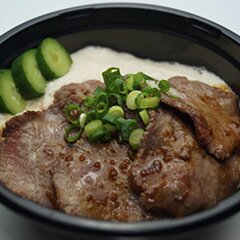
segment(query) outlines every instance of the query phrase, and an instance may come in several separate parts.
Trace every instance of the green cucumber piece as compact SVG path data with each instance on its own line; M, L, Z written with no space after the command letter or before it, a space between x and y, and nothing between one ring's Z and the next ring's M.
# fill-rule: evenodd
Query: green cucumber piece
M45 93L46 83L45 79L41 73L38 66L36 59L36 49L30 49L25 52L15 59L12 65L12 72L15 83L21 95L26 99L32 99L41 96Z
M0 112L10 113L12 114L16 114L23 111L25 109L26 105L25 101L18 92L13 79L11 70L7 69L4 69L0 70Z
M69 54L66 50L57 40L50 38L45 38L41 43L37 49L37 53L36 55L38 64L43 75L47 80L52 80L56 78L58 78L66 74L69 70L71 66L72 62L72 60Z

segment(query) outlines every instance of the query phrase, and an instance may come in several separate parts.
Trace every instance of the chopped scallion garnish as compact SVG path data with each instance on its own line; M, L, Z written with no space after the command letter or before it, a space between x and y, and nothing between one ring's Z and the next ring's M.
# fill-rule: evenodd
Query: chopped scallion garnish
M136 128L137 128L137 121L134 119L128 119L124 121L121 128L121 138L123 141L127 141L129 140L129 136L132 130Z
M111 67L113 68L110 68L103 72L102 74L106 87L110 85L112 81L116 79L117 78L121 78L121 74L119 68Z
M87 115L86 113L81 113L79 117L79 121L80 127L84 128L82 127L84 127L86 123Z
M73 124L75 125L78 124L78 119L81 112L81 109L79 105L75 104L69 104L65 109L65 115L68 121Z
M160 101L160 98L158 97L148 97L140 99L139 105L140 109L155 108L159 105Z
M108 114L105 114L104 118L103 116L103 121L106 122L113 124L115 124L116 121L119 117L112 114L106 113Z
M93 93L93 94L95 97L99 95L101 93L106 91L101 87L98 86Z
M137 149L139 145L144 134L144 130L142 128L138 128L138 129L133 130L130 135L129 139L129 143L131 147L135 150Z
M99 139L103 136L104 136L104 130L103 125L101 120L94 120L90 122L85 126L84 131L84 132L87 137L91 142Z
M170 83L165 80L157 80L150 76L142 72L138 72L134 74L121 75L119 68L112 67L102 73L105 85L105 87L97 87L92 94L86 96L82 105L71 103L65 109L65 114L68 121L71 125L65 129L65 138L67 142L75 142L80 138L83 131L90 142L98 140L107 141L113 138L119 139L122 142L129 142L130 146L136 150L144 133L144 129L139 127L143 125L135 119L125 116L134 116L138 113L146 127L150 120L148 109L154 109L158 107L161 100L161 94L170 94ZM148 84L148 81L153 81L156 85L153 87Z
M115 104L119 104L117 105L122 106L124 102L124 100L123 96L119 95L121 94L116 94L113 93L109 94L109 95L110 100L108 101L115 105Z
M81 130L83 129L75 125L72 125L68 126L65 130L65 140L66 138L67 142L72 143L76 142L81 136L83 130Z
M138 90L133 90L135 91L131 91L127 96L126 101L126 106L131 110L136 110L138 108L136 104L136 100L137 98L142 92Z
M110 109L109 107L108 113L111 115L113 115L117 117L124 117L124 112L122 108L119 106L116 105L112 106Z
M126 119L122 118L123 117L119 117L115 119L114 123L117 129L120 130L122 129L122 127L125 123Z
M139 112L139 114L145 125L148 125L149 121L150 120L149 115L146 109L142 110Z
M130 89L130 91L134 90L133 87L133 85L134 79L132 75L130 75L126 80L126 85L129 91Z
M94 96L90 95L86 97L84 103L85 106L88 107L89 107L94 104L95 101Z
M160 80L158 84L159 89L163 92L165 92L169 91L170 87L171 87L170 83L166 80Z
M102 116L106 113L108 109L108 106L105 102L101 101L103 102L99 102L96 107L96 111L98 114L98 116Z
M161 95L160 90L154 87L148 86L144 88L143 87L142 92L143 94L148 97L149 96L153 97L154 96L160 97Z
M98 117L96 110L89 110L91 111L87 112L86 117L86 121L87 123L93 120L96 120Z

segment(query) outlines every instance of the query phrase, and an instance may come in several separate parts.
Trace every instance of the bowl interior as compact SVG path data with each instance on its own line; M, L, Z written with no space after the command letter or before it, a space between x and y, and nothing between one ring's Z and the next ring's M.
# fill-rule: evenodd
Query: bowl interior
M69 51L73 52L87 45L93 45L109 47L119 51L128 52L140 57L166 61L175 61L186 64L205 67L221 77L233 88L236 93L240 94L240 86L238 80L240 76L240 38L222 27L190 14L160 7L143 5L118 4L116 5L97 5L75 8L57 12L35 19L20 26L0 37L0 68L9 67L13 59L28 48L34 47L44 38L49 36L57 38ZM90 229L101 232L126 235L151 234L155 232L168 232L173 229L185 230L187 226L206 223L231 214L237 209L240 201L240 193L237 193L213 209L178 220L157 221L153 223L114 224L72 217L41 207L22 199L0 186L0 194L4 203L21 212L42 221L47 221L57 227L61 226L67 230L76 231Z

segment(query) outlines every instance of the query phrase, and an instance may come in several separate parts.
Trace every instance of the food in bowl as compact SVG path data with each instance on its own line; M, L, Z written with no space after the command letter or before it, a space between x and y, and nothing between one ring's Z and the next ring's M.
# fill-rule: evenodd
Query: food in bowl
M63 77L47 84L45 95L39 99L27 102L27 110L31 110L17 116L1 115L2 123L9 117L3 130L3 140L0 145L0 179L3 184L14 192L23 197L48 207L55 208L68 214L113 221L141 221L159 218L185 216L211 207L237 190L239 183L239 165L238 148L240 137L239 127L240 119L237 103L238 98L221 79L206 70L174 63L161 63L140 59L125 53L119 53L109 49L97 47L87 47L72 55L73 63L70 72ZM76 139L71 139L77 132L73 132L70 138L66 137L66 129L74 124L67 118L66 109L72 103L81 108L88 96L95 92L98 87L106 89L102 81L87 79L99 79L99 74L114 65L127 75L117 77L126 80L135 75L128 74L141 71L148 77L144 80L169 79L170 87L160 92L161 100L159 104L148 107L140 106L141 110L130 104L122 104L125 119L135 119L138 125L137 129L141 128L144 132L136 134L139 141L130 143L121 139L121 131L107 139L91 139L84 130ZM128 89L124 96L128 97L132 91L144 91L140 85L140 89ZM81 121L80 110L78 118L86 131L87 122ZM83 110L86 116L91 109ZM121 105L116 101L113 105ZM145 110L144 115L138 114ZM186 77L172 77L178 75ZM104 120L98 120L105 124ZM189 79L201 81L191 81Z

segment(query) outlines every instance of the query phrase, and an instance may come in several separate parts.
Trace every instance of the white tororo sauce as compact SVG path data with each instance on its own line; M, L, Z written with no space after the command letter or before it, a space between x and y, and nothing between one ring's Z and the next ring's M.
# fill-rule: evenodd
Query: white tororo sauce
M226 83L218 76L208 71L203 67L195 67L173 62L160 62L138 58L130 54L115 51L111 49L100 47L89 46L78 51L72 54L73 63L69 72L64 76L48 83L46 90L45 95L38 99L27 101L27 106L25 111L30 110L34 110L36 111L46 109L52 102L54 93L62 86L71 83L80 83L90 79L102 80L101 73L110 67L119 67L122 74L133 73L141 71L157 79L167 79L174 76L185 76L190 80L198 80L213 86L226 88ZM7 120L13 116L9 114L0 114L0 129L2 128Z

